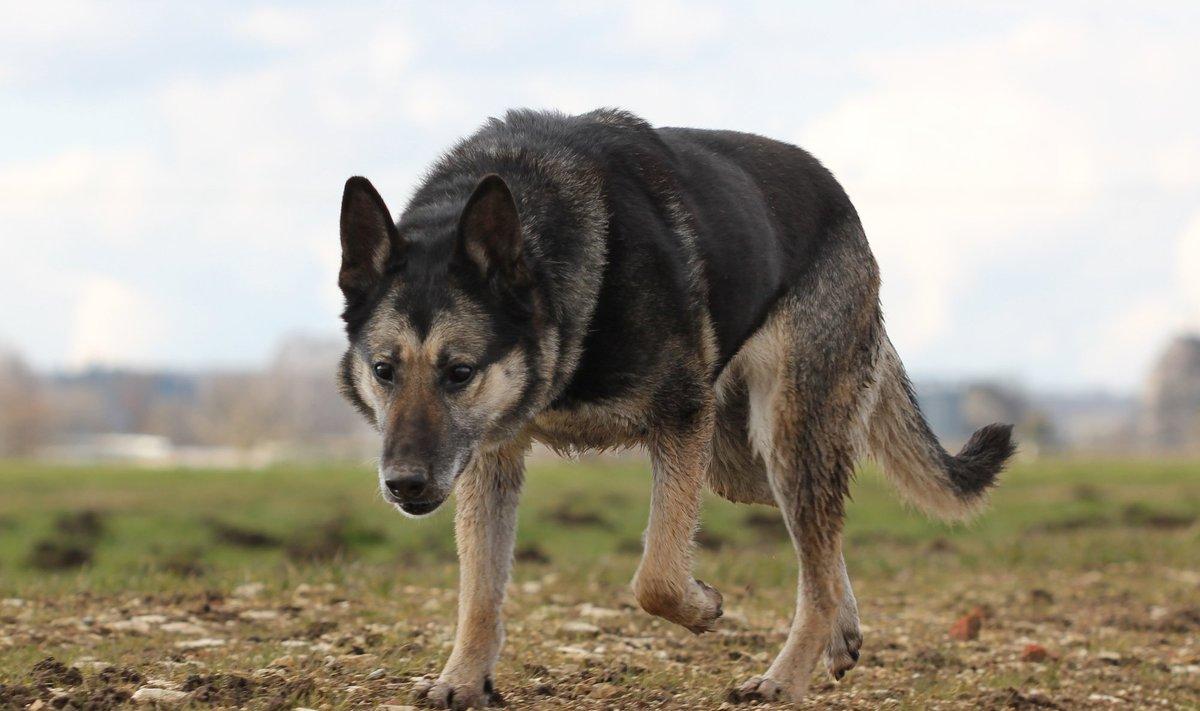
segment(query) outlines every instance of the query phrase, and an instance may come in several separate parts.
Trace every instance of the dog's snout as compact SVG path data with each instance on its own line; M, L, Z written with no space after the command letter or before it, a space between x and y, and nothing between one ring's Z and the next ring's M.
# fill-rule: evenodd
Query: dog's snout
M428 475L423 469L406 468L390 472L384 482L386 488L394 497L402 501L409 501L420 498L425 491L428 483Z

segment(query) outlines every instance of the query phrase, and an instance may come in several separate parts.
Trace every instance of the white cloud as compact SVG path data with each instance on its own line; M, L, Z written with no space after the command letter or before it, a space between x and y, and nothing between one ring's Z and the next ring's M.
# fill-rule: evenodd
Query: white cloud
M69 149L47 157L0 165L0 220L15 234L36 235L42 248L47 240L66 250L83 234L93 234L112 244L131 244L142 235L148 216L147 197L153 186L156 166L150 156L139 150L97 149Z
M1196 212L1180 235L1177 248L1176 277L1179 290L1186 301L1186 312L1185 317L1188 324L1193 330L1200 330L1200 212Z
M692 53L701 45L719 36L727 20L726 10L713 4L675 0L636 0L626 5L627 19L627 31L626 40L631 46L655 54L686 55Z
M310 13L278 7L259 7L250 10L234 19L232 28L235 35L255 42L274 47L297 47L313 40L320 30L319 22Z
M161 351L160 339L168 337L161 314L150 299L132 286L107 277L97 276L85 281L80 289L76 304L71 339L70 363L78 368L93 365L144 365L154 363Z
M871 84L807 127L800 142L835 170L857 204L883 271L885 311L901 352L918 363L935 363L954 343L982 326L978 318L957 308L970 291L979 290L992 262L1036 265L1060 258L1066 244L1087 251L1115 244L1152 251L1155 237L1115 232L1078 235L1078 221L1115 208L1154 209L1138 202L1197 186L1195 167L1179 154L1195 144L1179 115L1160 120L1161 107L1147 114L1166 87L1186 85L1200 64L1200 52L1194 43L1144 41L1139 26L1094 28L1080 22L1034 21L1002 35L927 48L874 55L864 62ZM1126 330L1139 321L1138 335L1148 337L1120 349L1149 353L1167 329L1179 323L1178 313L1155 314L1155 309L1175 301L1145 294L1153 285L1124 283L1135 303L1120 313L1092 314L1097 335L1117 322ZM1015 332L1009 358L1037 358L1046 338L1033 334L1052 313L1028 314L1029 348ZM1200 119L1200 102L1181 107L1193 121ZM1155 82L1140 83L1147 63L1154 65ZM1122 269L1120 250L1108 257L1114 274ZM1032 360L1019 366L1027 375L1039 365ZM1075 353L1076 360L1095 360L1095 353ZM1022 288L1022 284L994 284L992 288ZM1107 382L1116 382L1111 367L1103 373ZM1077 276L1065 270L1064 283Z

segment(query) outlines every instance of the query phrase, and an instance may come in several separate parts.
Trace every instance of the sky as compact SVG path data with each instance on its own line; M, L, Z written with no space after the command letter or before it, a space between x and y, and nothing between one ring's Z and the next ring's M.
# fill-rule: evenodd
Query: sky
M0 340L42 370L98 366L181 369L258 366L284 333L339 334L337 215L343 181L356 173L372 178L395 214L401 211L426 165L458 138L511 107L553 108L572 113L603 106L622 106L656 124L747 130L795 143L819 157L843 183L859 211L884 276L883 305L890 335L915 378L999 378L1035 389L1137 391L1152 360L1172 335L1200 324L1200 2L773 2L356 3L0 2Z

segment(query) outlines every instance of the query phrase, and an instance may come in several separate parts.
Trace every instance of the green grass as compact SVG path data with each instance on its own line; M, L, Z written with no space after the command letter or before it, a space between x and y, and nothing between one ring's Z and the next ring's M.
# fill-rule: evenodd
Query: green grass
M987 513L969 526L946 527L905 508L875 471L865 471L855 480L846 531L846 557L861 603L868 639L858 681L814 694L843 694L848 707L876 705L896 673L922 673L919 682L903 681L900 702L916 708L933 701L970 706L994 702L970 676L923 673L913 654L926 648L993 667L981 685L998 693L1040 685L1073 700L1073 686L1102 668L1072 672L1067 651L1109 649L1146 659L1146 666L1119 669L1131 681L1142 677L1175 704L1197 679L1169 669L1199 663L1194 630L1183 627L1185 651L1146 652L1146 635L1163 634L1151 617L1188 609L1200 594L1200 467L1194 463L1051 461L1020 464L1006 475ZM16 463L0 465L0 597L33 601L33 612L0 611L0 684L27 681L30 665L50 652L68 661L83 655L145 668L166 638L104 634L83 644L53 633L55 619L99 606L110 612L133 595L157 601L228 595L240 582L262 582L272 607L286 606L298 585L326 585L354 603L354 625L424 625L422 634L447 635L452 625L454 566L451 506L423 521L406 520L377 498L374 473L363 467L278 468L261 471L173 471L118 468L53 468ZM649 502L647 466L639 462L551 462L531 465L520 517L516 587L529 582L546 619L556 620L583 602L614 608L630 602L626 587L634 569ZM750 647L709 635L697 654L717 654L699 681L673 666L639 662L640 671L619 679L620 684L717 700L736 672L761 670L781 639L778 626L787 619L796 572L793 552L769 508L737 506L710 496L705 503L698 573L725 593L736 633L760 635ZM520 628L539 631L537 645L511 636L500 676L516 694L532 693L520 665L558 658L546 650L574 642L514 601L509 615ZM433 672L446 653L440 642L416 651L395 630L376 643L380 666L398 674L375 694L397 693L406 674ZM1000 609L993 642L1004 652L946 647L945 627L975 603ZM209 665L229 670L254 671L285 651L279 632ZM1040 635L1063 652L1061 663L1034 670L1011 664L1022 640ZM90 563L59 569L36 565L35 548L49 543L90 553ZM629 631L689 643L671 628L629 610ZM267 545L249 548L219 538L219 527L265 536ZM95 511L100 532L64 532L64 520L79 528L82 511ZM1054 613L1030 606L1028 593L1035 588L1053 591ZM1066 642L1082 623L1118 631ZM327 705L357 705L328 689L311 696ZM552 699L581 701L566 691ZM1121 623L1122 610L1137 619ZM730 649L746 653L733 662Z
M283 541L301 539L319 526L338 519L347 521L347 555L356 561L379 564L403 561L444 562L453 556L451 504L426 520L405 520L377 497L373 473L359 467L238 471L47 468L10 463L0 470L0 592L14 595L33 586L76 584L94 590L124 583L127 575L152 573L175 556L192 558L220 578L239 578L266 567L291 565L278 547L246 548L216 540L213 522L263 533ZM1066 567L1084 569L1108 563L1146 561L1183 565L1196 563L1196 536L1129 536L1130 530L1187 529L1187 519L1200 516L1200 467L1191 464L1066 462L1019 465L1006 475L986 514L966 527L934 523L904 506L876 472L867 470L854 483L846 530L847 560L864 574L890 573L899 565L919 564L931 543L954 548L961 567ZM643 463L547 462L531 466L522 503L518 546L538 548L557 564L590 571L637 548L648 511L649 481ZM770 532L743 524L751 510L773 517L768 508L737 506L709 495L702 515L705 534L753 556L704 556L705 563L741 576L745 568L780 567L789 579L794 568L789 543ZM87 571L52 575L27 565L32 541L55 537L56 519L83 511L99 512L103 528ZM598 524L563 525L555 514L563 510L597 517Z

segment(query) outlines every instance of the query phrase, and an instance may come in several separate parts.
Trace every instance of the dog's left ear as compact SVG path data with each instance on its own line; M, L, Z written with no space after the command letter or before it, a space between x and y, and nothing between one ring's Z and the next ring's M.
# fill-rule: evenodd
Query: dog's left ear
M405 243L401 237L386 205L372 184L366 178L355 176L345 183L340 218L342 257L338 281L348 306L361 302L376 286L382 278L389 262L398 259L404 251Z
M523 237L520 218L515 200L507 184L498 174L488 174L481 179L462 211L459 223L456 250L457 256L473 265L486 277L501 276L511 285L523 285L529 278L523 252Z

